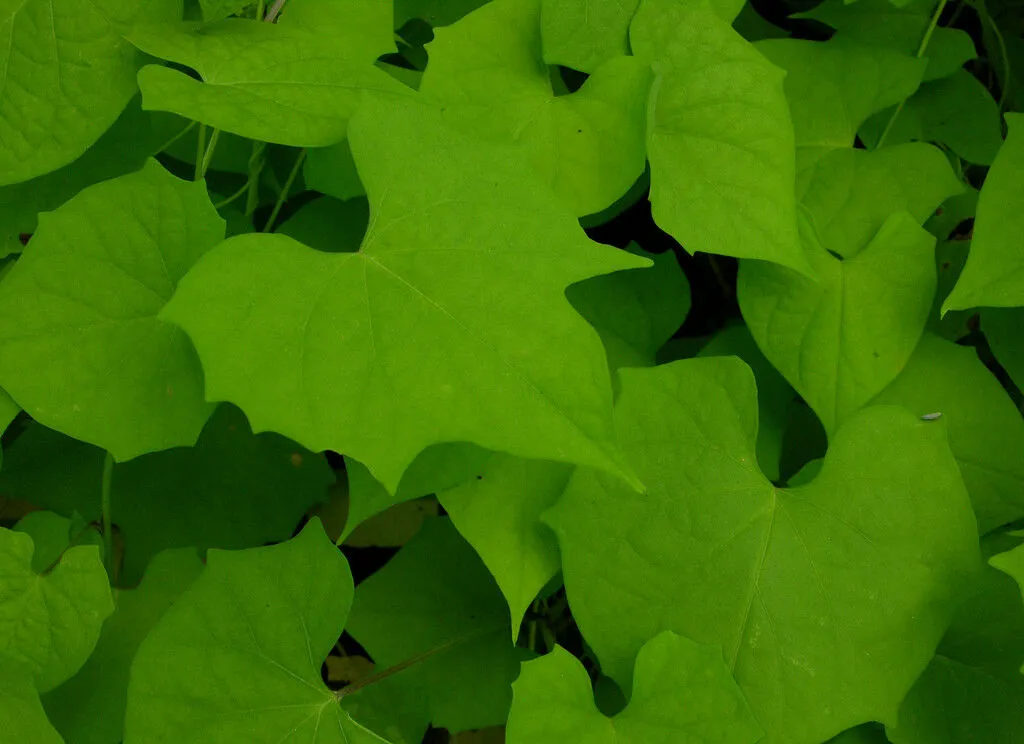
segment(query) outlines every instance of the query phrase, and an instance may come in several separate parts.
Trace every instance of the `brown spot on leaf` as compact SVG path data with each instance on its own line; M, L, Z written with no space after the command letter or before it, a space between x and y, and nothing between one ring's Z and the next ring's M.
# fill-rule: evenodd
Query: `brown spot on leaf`
M292 465L297 468L302 466L303 458L301 454L297 452L291 454L290 459Z

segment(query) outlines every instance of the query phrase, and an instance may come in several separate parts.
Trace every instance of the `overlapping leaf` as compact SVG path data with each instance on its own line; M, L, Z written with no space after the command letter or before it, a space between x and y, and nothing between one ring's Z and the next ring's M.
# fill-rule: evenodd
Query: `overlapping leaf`
M348 565L315 519L293 540L279 545L236 552L211 551L205 571L164 615L138 648L130 673L124 743L130 744L215 740L224 744L274 744L284 741L314 744L380 744L385 741L353 721L340 707L335 694L323 684L319 668L340 635L352 600L353 584Z
M447 518L428 519L419 532L387 565L358 586L347 629L382 669L416 658L421 662L394 679L408 694L425 698L430 723L456 731L504 724L511 701L511 683L520 669L511 639L508 608L490 573Z
M774 489L755 466L757 407L752 374L738 359L687 360L649 370L625 370L615 418L621 441L649 490L635 495L603 475L578 468L562 500L545 517L558 534L567 591L573 614L606 673L628 685L633 660L646 640L664 629L719 647L766 734L763 743L816 744L862 721L895 721L899 702L929 661L979 563L975 520L941 423L924 421L898 408L878 407L861 412L836 433L819 476L805 487Z
M571 215L553 202L512 150L466 139L449 130L432 107L382 100L365 103L349 129L353 151L371 202L371 223L359 253L321 254L281 235L245 235L221 243L185 280L163 316L187 329L202 357L209 398L237 403L257 428L279 431L314 450L333 449L358 459L393 493L406 466L428 445L443 442L469 442L522 456L585 463L630 476L616 453L610 420L610 385L601 341L565 300L565 286L591 276L645 265L642 259L589 241Z
M941 414L948 427L950 449L957 461L975 511L982 534L1024 516L1024 421L1013 402L970 347L964 347L925 333L902 373L871 403L899 405L919 415Z
M987 308L982 313L982 328L993 353L1019 389L1024 390L1024 308Z
M672 0L644 0L632 23L629 35L635 55L653 63L656 75L648 108L648 155L651 165L651 200L654 220L692 253L697 251L776 262L806 273L810 271L799 245L796 220L793 126L783 92L783 72L769 62L731 28L707 2L677 3Z
M559 645L545 657L524 664L522 673L514 685L514 700L507 729L508 744L701 744L712 740L724 744L754 744L762 739L762 732L716 647L701 645L667 630L646 643L637 656L633 690L629 705L612 719L605 716L595 707L588 676L582 665Z
M13 741L28 742L35 744L64 744L63 740L50 723L42 706L33 682L32 672L27 664L4 658L4 669L0 676L0 730Z
M114 610L107 577L96 546L71 547L50 571L42 575L32 571L33 540L26 534L0 528L0 575L4 576L0 588L0 665L5 671L0 677L5 677L8 667L24 663L37 690L45 693L77 672L94 648L103 622Z
M550 65L559 65L590 73L609 60L629 53L628 31L630 22L640 4L639 0L542 0L541 30L544 61Z
M817 283L782 267L752 262L742 264L738 281L738 297L745 321L763 353L813 408L829 432L893 381L909 360L924 329L935 290L934 239L906 212L890 216L867 247L850 259L839 258L818 245L813 234L807 233L807 256L820 278Z
M1024 191L1020 187L1024 166L1024 114L1007 113L1006 118L1009 129L1007 138L987 176L980 194L970 253L965 267L953 291L943 304L943 311L976 307L1024 307L1024 196Z
M187 184L170 175L153 160L142 171L92 186L55 211L42 216L39 229L21 259L0 286L0 383L25 410L44 425L109 450L118 461L170 447L193 444L213 407L203 400L202 371L189 341L180 330L156 317L192 264L223 237L224 223L211 205L203 183Z
M645 120L650 74L649 67L637 58L619 56L597 69L576 93L556 97L542 54L540 24L541 0L494 0L450 27L436 31L436 39L428 45L430 62L419 90L443 106L446 120L471 135L517 145L539 175L577 216L599 212L613 203L638 179L645 166Z
M60 168L82 155L114 122L137 91L135 75L141 57L122 37L138 20L171 21L181 17L181 0L18 0L5 2L0 13L0 124L0 186L28 180Z

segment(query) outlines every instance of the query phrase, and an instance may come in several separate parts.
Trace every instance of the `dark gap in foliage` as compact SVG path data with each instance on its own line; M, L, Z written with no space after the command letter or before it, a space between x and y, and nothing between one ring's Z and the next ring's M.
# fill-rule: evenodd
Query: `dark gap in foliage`
M970 331L967 335L957 340L956 343L962 346L972 347L980 360L999 382L1018 408L1024 404L1024 393L1012 379L1007 371L995 356L984 333L979 314L975 313L968 320L967 324Z
M569 93L573 93L579 90L589 77L589 74L559 65L554 67Z
M327 450L323 453L330 467L338 473L346 473L346 468L345 461L343 455L332 450Z
M829 254L833 257L840 261L844 260L843 256L837 252L831 249L826 249Z
M361 547L357 548L342 544L339 548L348 561L350 566L355 584L357 585L379 570L398 552L398 548L370 547Z
M366 649L345 630L337 641L329 656L340 658L353 657L361 657L373 661ZM326 659L321 666L320 672L323 683L330 689L335 691L341 689L355 680L331 680Z
M422 740L422 744L448 744L451 740L451 736L446 729L429 726Z
M782 29L790 32L796 38L824 41L831 37L833 30L826 25L812 19L790 18L792 14L808 11L820 4L818 0L784 0L780 2L776 0L750 0L750 4L757 13L768 22Z
M966 239L970 236L973 230L975 219L974 217L969 217L958 224L950 234L947 239L949 240Z

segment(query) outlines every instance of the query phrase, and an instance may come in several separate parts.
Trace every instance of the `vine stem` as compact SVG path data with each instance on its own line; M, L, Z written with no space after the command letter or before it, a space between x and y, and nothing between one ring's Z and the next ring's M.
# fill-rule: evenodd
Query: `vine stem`
M114 566L112 520L111 515L111 489L114 460L109 450L105 456L102 477L101 500L101 514L105 555L105 562L109 578L112 584L114 580Z
M214 128L210 137L209 143L203 156L201 168L199 174L199 180L203 179L210 166L219 137L221 130L218 128Z
M928 26L916 52L915 57L920 58L923 56L938 25L939 19L949 0L939 0ZM881 148L894 125L896 120L904 108L907 98L899 103L886 125L875 146L875 150Z
M287 0L276 0L267 13L264 19L266 23L273 23L276 19Z
M270 232L276 220L292 186L304 161L306 154L306 150L302 149L278 197L271 214L261 232Z
M197 145L197 149L195 161L195 169L194 180L197 181L201 180L203 176L202 171L202 165L205 158L206 126L205 124L200 123L198 128Z

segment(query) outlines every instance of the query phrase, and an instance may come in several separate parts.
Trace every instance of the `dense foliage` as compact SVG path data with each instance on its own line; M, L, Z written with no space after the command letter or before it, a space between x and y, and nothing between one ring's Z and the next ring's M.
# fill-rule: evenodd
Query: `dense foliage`
M1024 10L1012 0L366 0L0 0L0 740L24 744L414 744L419 743L600 744L1024 744L1024 403L1024 112Z

